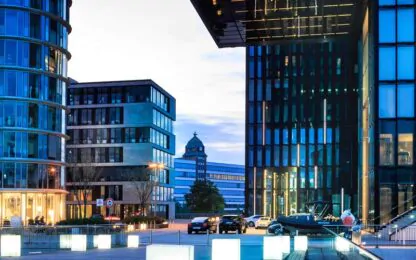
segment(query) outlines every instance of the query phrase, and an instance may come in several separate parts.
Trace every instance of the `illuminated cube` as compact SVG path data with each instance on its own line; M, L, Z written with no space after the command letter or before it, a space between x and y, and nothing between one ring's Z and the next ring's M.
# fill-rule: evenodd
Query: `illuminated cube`
M128 235L128 240L127 247L130 248L138 248L139 246L139 236L137 235Z
M80 235L76 234L78 235L72 235L71 242L71 251L86 251L87 249L87 236L85 235Z
M71 249L71 241L72 235L60 235L60 249Z
M98 249L111 249L111 235L98 235L97 241L97 245Z
M240 260L240 239L213 239L212 242L212 260Z
M146 260L194 260L194 246L188 245L162 245L155 244L151 245L146 246Z
M263 238L263 259L266 260L279 260L283 259L283 249L281 244L279 244L280 240L279 237L267 237L267 236Z
M295 236L294 239L294 250L297 251L307 251L308 247L308 237L306 236Z
M337 236L335 239L335 247L337 251L342 252L346 252L350 251L350 243L347 239L340 237Z
M1 240L0 238L1 245L0 249L1 253L1 257L20 257L21 255L21 236L19 235L1 235Z

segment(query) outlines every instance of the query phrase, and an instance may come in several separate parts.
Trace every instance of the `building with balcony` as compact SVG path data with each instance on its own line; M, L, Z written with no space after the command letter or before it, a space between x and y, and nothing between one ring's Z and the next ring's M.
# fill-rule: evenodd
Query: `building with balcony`
M88 217L97 213L105 216L114 215L121 218L138 213L141 209L137 192L138 186L137 179L129 178L150 172L152 176L149 181L153 181L155 185L151 187L151 197L145 202L148 208L147 213L153 213L167 218L174 216L173 189L173 156L175 152L175 137L173 133L173 123L175 119L175 99L163 89L151 80L135 80L129 81L95 82L72 83L68 91L68 102L70 110L67 125L67 133L70 137L67 143L67 157L68 163L67 188L70 193L67 200L68 217L73 218L79 217L84 210L83 196L87 197L88 203L86 211ZM114 206L109 209L105 207L97 207L96 199L114 199ZM85 186L85 178L76 178L81 172L85 177L93 169L94 175Z
M205 153L205 146L195 133L193 138L188 142L185 148L185 153L182 158L175 158L174 160L175 174L174 172L175 183L174 196L177 207L178 213L188 213L188 211L184 195L190 192L190 188L196 180L207 180L213 182L223 197L225 202L225 206L224 211L228 213L241 213L244 209L245 200L244 199L245 169L243 165L228 164L224 163L208 162L206 161L207 156ZM204 174L202 179L201 174L202 172Z
M27 224L36 219L42 219L47 223L54 223L65 218L65 198L67 193L64 188L65 184L65 139L66 90L69 83L67 75L67 61L72 57L68 51L68 34L72 30L69 21L69 11L72 1L66 0L7 1L2 0L0 4L0 188L0 215L1 225L12 219L19 219L23 224Z
M314 200L328 200L332 205L331 214L336 215L348 207L366 223L384 223L414 206L416 202L416 176L414 155L415 115L414 92L415 68L415 0L344 1L334 0L300 1L257 0L238 1L228 0L208 1L190 0L195 8L218 47L246 47L246 206L248 212L260 214L290 214L304 211L304 203Z

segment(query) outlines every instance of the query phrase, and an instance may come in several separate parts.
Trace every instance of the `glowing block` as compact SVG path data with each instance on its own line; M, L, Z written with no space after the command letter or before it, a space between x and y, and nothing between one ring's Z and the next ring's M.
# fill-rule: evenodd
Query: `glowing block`
M278 241L276 246L279 246L282 252L282 253L286 254L290 254L290 248L291 250L290 243L290 236L277 236Z
M98 235L97 244L98 245L98 249L111 249L111 235Z
M213 239L212 242L212 260L240 260L240 239Z
M282 245L279 244L280 240L279 237L275 236L277 237L264 237L263 242L263 259L266 260L279 260L283 259Z
M140 230L146 230L147 228L147 224L142 223L141 225L140 223Z
M152 245L148 245L146 248L146 260L173 260L171 259L180 260L194 260L194 246L188 245L162 245L154 244Z
M335 249L340 252L346 252L350 251L350 245L348 240L344 238L340 237L336 237L335 240Z
M308 237L306 236L295 236L294 239L294 250L297 251L307 251L308 245Z
M134 225L128 225L128 227L127 231L130 232L134 231L135 230Z
M60 235L60 249L71 249L71 239L72 235Z
M71 242L71 251L86 251L87 249L87 236L85 235L72 235Z
M1 253L1 257L11 257L15 256L20 257L21 255L21 236L19 235L1 235L1 240L0 238L1 245L0 249Z
M98 247L98 235L94 235L93 238L93 247L96 248Z
M139 246L139 236L137 235L128 235L128 239L127 246L129 248L138 248Z

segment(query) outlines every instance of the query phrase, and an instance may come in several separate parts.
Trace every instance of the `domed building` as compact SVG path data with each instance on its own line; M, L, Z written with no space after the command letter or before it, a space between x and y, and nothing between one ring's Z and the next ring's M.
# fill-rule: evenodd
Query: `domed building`
M207 156L205 152L205 147L201 140L197 137L197 133L195 132L193 138L189 140L185 148L185 152L183 156L181 157L184 159L190 160L194 160L196 163L196 168L195 173L196 171L196 180L206 180Z

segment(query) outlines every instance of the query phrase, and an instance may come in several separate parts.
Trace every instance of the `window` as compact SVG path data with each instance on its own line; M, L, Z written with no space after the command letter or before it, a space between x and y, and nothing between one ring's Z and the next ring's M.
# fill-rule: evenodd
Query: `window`
M396 64L396 59L395 48L393 47L380 47L379 52L379 79L382 80L394 80L396 76L395 77L396 72L395 68Z
M113 143L120 143L122 142L121 133L121 128L111 128L110 131L110 142Z
M406 80L410 80L414 79L414 61L415 63L414 54L414 47L399 47L398 50L398 79Z
M82 116L81 121L82 125L91 125L92 123L92 109L84 109L82 110L81 111L81 118Z
M379 151L380 155L380 165L385 165L389 166L390 165L394 165L394 145L393 134L380 134L379 143L380 141L380 147Z
M103 144L107 143L108 136L108 132L107 129L97 129L97 143L101 143Z
M398 155L397 153L398 159L398 164L401 165L412 165L413 163L413 134L411 133L407 133L403 134L399 134L398 137L399 138L398 143Z
M389 5L395 5L396 0L378 0L380 6ZM401 1L407 1L405 0L398 0Z
M95 112L95 124L106 124L106 108L99 108L101 109L96 109Z
M397 114L398 112L398 117L414 117L414 109L415 111L414 102L414 85L407 84L409 85L399 85L398 88L398 96L397 98L398 108Z
M398 42L414 42L414 10L413 8L411 9L399 9L397 19L398 17L398 26L397 24L398 32Z
M98 91L97 98L97 103L100 104L104 104L108 103L108 89L106 88L98 88L97 91Z
M391 43L395 42L396 30L396 14L395 10L380 10L379 13L379 42L382 43Z
M380 85L379 88L379 117L382 118L394 118L396 115L396 93L395 86L393 85Z
M128 143L136 143L136 128L125 128L125 142Z
M117 107L114 107L110 108L110 123L113 124L120 124L121 122L121 108Z

